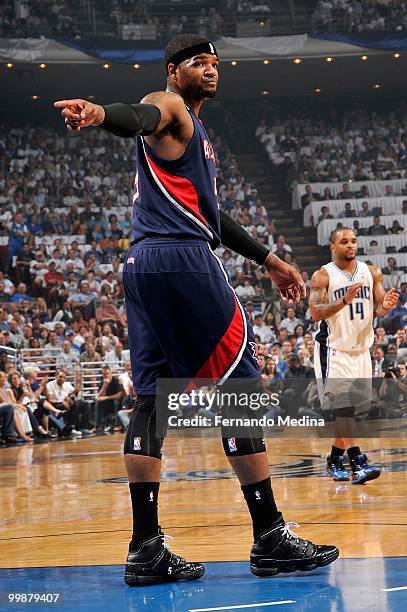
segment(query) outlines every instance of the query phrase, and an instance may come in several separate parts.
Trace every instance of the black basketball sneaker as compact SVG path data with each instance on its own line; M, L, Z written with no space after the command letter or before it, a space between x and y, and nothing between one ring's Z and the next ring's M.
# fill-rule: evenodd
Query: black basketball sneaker
M257 576L272 576L282 572L307 571L330 564L338 558L339 550L334 546L316 545L309 541L300 538L290 530L289 526L298 527L298 523L286 522L281 518L273 527L259 536L253 545L250 558L251 566L251 572Z
M170 552L168 545L164 543L164 535L161 531L158 535L152 537L146 540L135 550L128 553L125 570L125 581L128 586L139 586L184 580L194 580L203 576L205 572L204 566L199 563L190 563L181 557Z

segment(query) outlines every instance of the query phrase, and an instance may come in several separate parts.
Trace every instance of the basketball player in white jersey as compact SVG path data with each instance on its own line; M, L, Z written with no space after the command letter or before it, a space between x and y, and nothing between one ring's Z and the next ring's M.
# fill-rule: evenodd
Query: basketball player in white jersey
M380 468L367 464L367 459L353 439L356 427L355 406L365 405L365 412L370 408L372 368L369 350L374 341L373 322L374 315L383 316L397 304L399 297L394 288L386 292L382 283L382 273L378 268L356 259L358 246L355 233L350 228L341 228L334 231L331 237L331 250L334 260L312 274L309 307L314 321L319 321L319 329L316 336L314 360L318 389L322 407L332 409L336 417L334 442L331 453L327 460L328 470L334 480L349 480L349 475L344 466L344 453L346 448L352 471L352 484L362 484L380 476Z

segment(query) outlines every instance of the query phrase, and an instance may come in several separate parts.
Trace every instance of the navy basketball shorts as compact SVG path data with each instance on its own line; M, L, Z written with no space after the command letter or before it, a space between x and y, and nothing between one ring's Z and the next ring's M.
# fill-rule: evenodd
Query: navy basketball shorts
M147 238L133 246L127 255L123 271L123 277L134 388L139 395L155 395L157 378L206 379L218 384L233 378L254 380L260 378L256 355L257 351L251 324L230 283L228 276L219 259L204 240L187 240L167 238Z

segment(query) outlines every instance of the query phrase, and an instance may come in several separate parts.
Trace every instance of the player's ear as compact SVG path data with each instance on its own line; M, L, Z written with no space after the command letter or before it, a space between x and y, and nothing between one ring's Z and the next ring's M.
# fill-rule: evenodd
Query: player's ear
M335 252L335 247L334 243L331 243L330 245L330 249L332 253Z
M175 64L171 63L170 63L167 68L167 74L168 78L171 78L176 79L177 73L177 67Z

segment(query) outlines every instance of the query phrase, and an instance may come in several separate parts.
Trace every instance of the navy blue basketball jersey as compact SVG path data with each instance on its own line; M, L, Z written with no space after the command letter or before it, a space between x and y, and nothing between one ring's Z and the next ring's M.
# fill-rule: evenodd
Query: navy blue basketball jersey
M197 238L209 241L214 249L220 242L220 226L216 187L216 163L214 151L202 122L188 109L194 125L194 132L191 140L182 156L176 160L169 161L160 158L140 135L136 140L136 172L133 201L132 238L135 243L150 237Z

